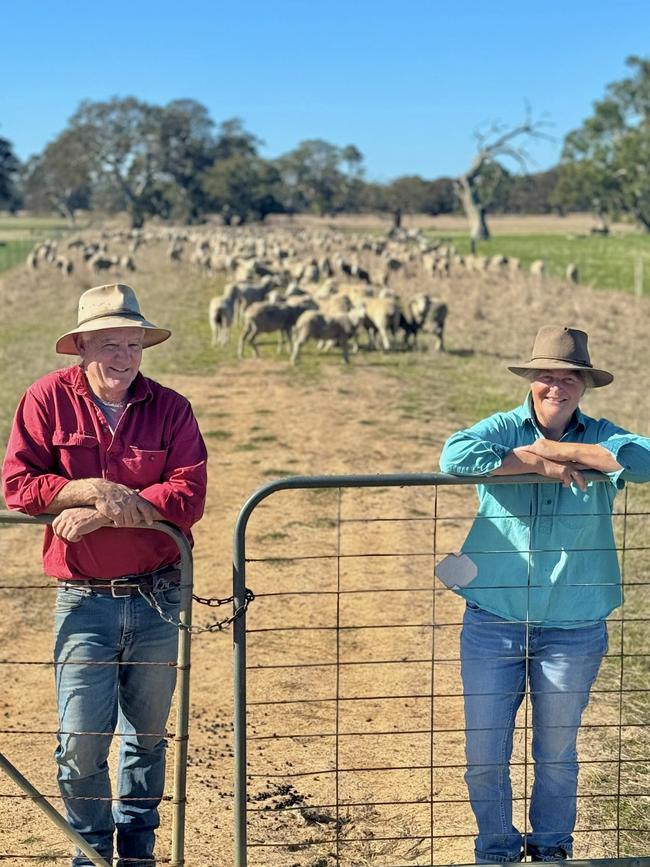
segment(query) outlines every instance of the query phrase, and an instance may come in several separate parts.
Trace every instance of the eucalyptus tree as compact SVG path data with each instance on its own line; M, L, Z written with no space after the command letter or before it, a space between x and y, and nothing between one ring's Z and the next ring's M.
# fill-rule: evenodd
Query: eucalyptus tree
M558 202L572 206L578 198L588 202L593 210L603 221L620 212L630 214L646 231L650 231L650 124L650 59L631 55L625 62L633 74L607 86L605 98L594 103L592 115L585 120L579 128L569 133L564 142L560 182L557 193Z
M19 180L20 162L14 153L12 143L6 139L0 136L0 208L10 210L15 210L19 205L20 198L19 189Z
M46 211L55 210L72 225L75 221L75 210L89 208L92 194L92 163L80 139L74 131L66 129L44 148L43 153L30 157L23 170L23 187L25 206L32 211Z
M123 201L133 228L142 227L146 217L158 211L156 193L163 171L163 159L160 140L161 109L132 97L121 98L115 97L105 102L83 101L69 122L69 128L91 161L93 185L113 187Z
M177 219L191 223L201 219L206 210L207 202L201 179L202 173L213 164L217 154L217 140L214 134L214 125L207 108L197 101L189 99L179 99L169 103L157 112L160 170L163 179L167 181L163 194L169 201L171 213Z
M321 139L304 140L292 151L280 157L277 161L285 189L285 202L289 211L312 211L318 214L335 214L341 211L354 209L355 199L360 200L362 190L363 156L353 144L341 148Z

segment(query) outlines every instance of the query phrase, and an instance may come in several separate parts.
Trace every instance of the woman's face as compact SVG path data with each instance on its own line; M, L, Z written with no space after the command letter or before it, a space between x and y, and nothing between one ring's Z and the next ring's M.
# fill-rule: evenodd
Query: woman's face
M577 407L585 389L585 384L580 372L556 370L540 370L531 384L532 401L538 422L545 432L560 435L564 432Z

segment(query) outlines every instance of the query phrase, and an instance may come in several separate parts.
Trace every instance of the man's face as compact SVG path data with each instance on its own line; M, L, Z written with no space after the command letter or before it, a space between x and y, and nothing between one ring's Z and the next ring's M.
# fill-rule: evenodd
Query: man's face
M574 413L585 390L584 381L578 372L557 370L540 370L531 384L531 393L536 416L541 426L556 433L564 431Z
M144 330L139 327L110 328L84 334L79 341L78 347L91 388L100 398L119 400L123 398L138 372L142 356Z

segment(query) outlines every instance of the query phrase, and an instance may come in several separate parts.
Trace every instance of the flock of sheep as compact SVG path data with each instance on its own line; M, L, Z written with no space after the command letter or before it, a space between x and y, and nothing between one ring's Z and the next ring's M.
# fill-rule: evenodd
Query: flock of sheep
M37 244L30 252L27 258L26 264L29 271L33 272L42 267L49 265L58 269L65 276L69 278L82 263L91 271L97 274L104 272L113 273L128 271L132 272L137 269L132 255L126 254L119 256L109 256L107 252L108 243L105 239L92 242L87 242L80 238L75 238L64 245L65 253L59 251L59 242L48 239ZM72 256L76 251L78 258L77 262Z
M191 229L103 230L96 240L43 241L31 251L26 262L30 272L50 264L67 277L84 267L94 274L109 274L119 280L137 268L134 256L142 246L167 244L166 257L169 268L188 266L196 272L226 281L224 291L209 302L208 319L214 346L230 342L234 325L239 327L239 357L248 349L259 356L258 340L264 335L278 334L278 352L285 348L295 365L305 344L312 339L325 349L337 345L346 364L364 339L366 350L417 349L419 334L429 335L436 350L444 350L444 332L451 284L466 274L478 272L508 280L523 274L520 260L500 256L461 256L450 241L432 240L419 230L393 230L385 236L346 234L332 228L311 230L301 227L205 227ZM529 268L532 280L544 278L545 262L537 259ZM565 276L568 282L578 282L576 265L569 265ZM109 248L123 251L110 256Z

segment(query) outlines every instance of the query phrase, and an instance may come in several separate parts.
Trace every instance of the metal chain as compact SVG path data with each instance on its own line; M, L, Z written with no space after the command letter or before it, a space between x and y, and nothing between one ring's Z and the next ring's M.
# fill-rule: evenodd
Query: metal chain
M255 599L255 595L249 588L245 588L244 601L231 615L206 626L198 626L185 624L165 613L151 591L144 590L139 586L139 593L152 608L157 612L161 619L170 624L193 635L209 632L220 632L246 612L250 603ZM192 593L192 597L197 603L213 607L219 607L233 602L235 597L217 598L201 597Z

